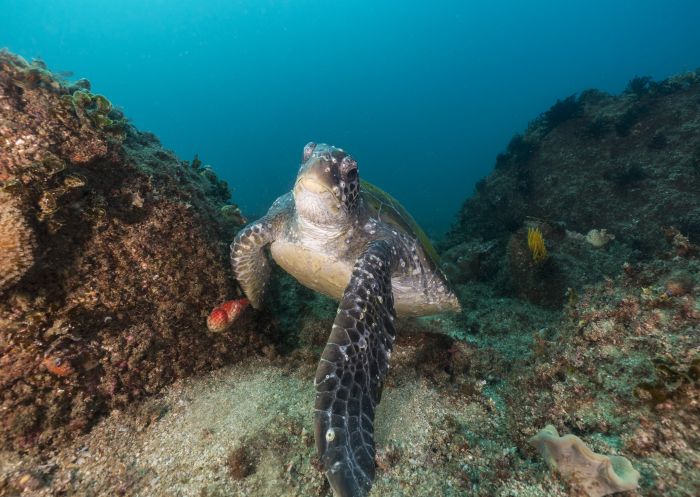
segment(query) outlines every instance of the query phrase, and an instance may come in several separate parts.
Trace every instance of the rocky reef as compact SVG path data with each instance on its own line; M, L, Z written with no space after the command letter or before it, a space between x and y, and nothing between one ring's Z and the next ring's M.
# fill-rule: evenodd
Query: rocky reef
M513 137L504 153L497 157L494 172L479 182L473 195L464 204L450 239L452 243L467 236L478 236L489 240L517 230L527 218L564 222L568 230L586 234L592 229L604 228L616 236L616 240L632 247L639 255L648 257L665 244L657 226L674 226L691 238L700 236L700 199L696 194L700 186L700 72L690 72L656 83L647 78L634 78L621 95L614 96L595 90L588 90L558 102L532 122L524 133Z
M634 78L621 95L613 96L592 89L558 102L511 140L506 151L497 157L493 173L478 183L474 195L466 201L451 232L441 244L445 270L457 282L464 310L453 336L476 345L476 354L496 350L488 382L494 384L512 445L522 451L527 442L520 436L552 424L560 431L589 439L601 453L626 456L641 474L639 495L693 495L700 486L700 441L698 437L700 362L700 304L697 300L700 226L700 71L655 82L648 78ZM522 318L493 320L494 296L501 296L501 305L530 309L529 314L543 318L535 327ZM591 495L600 490L561 474L572 495Z
M242 221L239 210L229 202L229 187L198 161L181 161L162 147L154 135L137 131L105 97L92 93L86 79L70 84L51 73L40 61L29 63L5 51L0 56L0 311L0 447L32 451L52 446L90 428L99 416L158 390L176 379L230 363L264 347L268 340L264 331L226 335L208 335L203 321L211 303L236 293L227 260L227 244Z
M700 485L700 300L700 196L700 73L689 73L659 83L636 77L619 97L591 91L558 102L512 142L460 212L453 230L437 245L463 307L462 314L397 320L397 340L376 421L377 477L371 495L542 497L607 495L623 489L628 496L695 496ZM237 293L226 262L226 246L243 220L222 183L196 159L185 163L161 147L153 136L136 130L84 81L68 85L35 63L0 54L0 246L5 254L0 281L0 394L1 408L0 495L331 496L312 443L313 375L335 315L335 303L275 273L267 313L245 312L228 332L208 334L204 318L213 305Z
M604 489L607 480L569 478L585 468L552 469L530 441L545 426L552 424L560 433L575 434L580 444L615 461L626 458L633 469L623 468L627 473L640 472L639 487L624 496L692 496L700 481L698 470L698 325L700 318L695 287L677 276L700 271L699 259L682 257L631 266L613 279L590 286L562 312L539 308L516 298L501 296L484 284L459 286L461 297L468 306L467 316L400 321L392 366L377 414L378 475L371 495L542 497L591 496L591 488ZM306 299L307 311L301 319L301 345L288 354L249 360L177 383L162 394L115 411L89 433L60 448L48 461L37 455L6 454L0 465L0 490L31 495L160 495L215 496L238 495L330 497L330 490L316 459L312 433L313 378L320 347L317 343L327 335L333 316L334 303L318 297ZM467 325L479 315L479 330ZM620 479L625 472L612 465Z
M525 132L514 136L503 153L498 155L493 173L478 182L474 194L464 203L455 225L443 244L447 261L446 269L456 280L475 279L497 280L502 291L530 299L535 303L559 307L564 301L565 289L598 280L604 275L613 276L622 262L653 259L666 245L668 235L660 228L671 227L693 240L700 236L700 116L700 72L691 72L657 82L641 77L634 78L622 94L615 96L595 90L588 90L557 102L530 124ZM528 226L541 228L551 257L541 265L529 264L526 236Z

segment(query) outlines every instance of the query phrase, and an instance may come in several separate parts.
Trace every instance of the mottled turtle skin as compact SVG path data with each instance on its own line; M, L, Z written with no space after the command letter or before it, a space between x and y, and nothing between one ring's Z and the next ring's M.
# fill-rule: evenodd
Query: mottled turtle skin
M274 261L304 285L340 301L328 342L322 354L315 378L316 395L314 419L316 446L327 477L336 497L362 497L369 493L375 474L375 454L373 427L375 409L380 399L395 335L395 315L417 316L460 310L460 305L438 265L434 250L416 223L395 199L372 185L360 180L356 161L342 149L323 144L308 143L304 148L302 161L293 190L275 201L266 215L240 231L231 247L231 260L236 276L253 307L260 309L270 269L267 248Z

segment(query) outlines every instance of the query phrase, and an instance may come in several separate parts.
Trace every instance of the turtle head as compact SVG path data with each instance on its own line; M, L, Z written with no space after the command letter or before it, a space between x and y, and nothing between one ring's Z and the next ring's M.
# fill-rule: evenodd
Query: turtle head
M340 148L324 144L316 144L311 142L304 147L301 166L294 187L293 192L297 213L306 219L315 223L327 225L341 223L348 220L354 212L359 201L360 185L357 163L353 158Z

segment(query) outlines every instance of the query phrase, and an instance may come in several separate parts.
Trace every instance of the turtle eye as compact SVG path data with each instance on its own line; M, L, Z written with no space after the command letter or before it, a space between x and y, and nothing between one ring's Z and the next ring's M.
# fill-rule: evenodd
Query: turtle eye
M316 147L316 143L312 142L308 142L304 147L303 152L302 162L305 162L310 158L314 151Z

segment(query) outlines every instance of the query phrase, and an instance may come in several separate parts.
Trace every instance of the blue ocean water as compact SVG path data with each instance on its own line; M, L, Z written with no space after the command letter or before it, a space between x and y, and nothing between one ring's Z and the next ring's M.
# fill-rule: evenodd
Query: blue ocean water
M63 1L1 0L0 44L27 58L41 57L53 71L70 71L93 82L93 91L104 94L141 128L152 131L183 158L190 159L196 153L232 186L234 200L252 217L264 212L274 198L291 188L303 145L309 141L329 142L345 148L359 160L361 175L397 196L430 234L439 234L448 228L461 202L472 192L474 183L492 168L495 156L526 123L559 99L590 87L618 93L634 75L649 75L658 79L700 66L700 3L694 0L650 1L443 1L439 2L294 0L282 1L182 0Z

